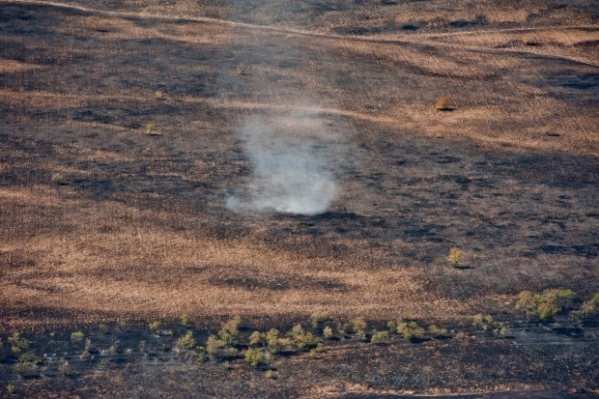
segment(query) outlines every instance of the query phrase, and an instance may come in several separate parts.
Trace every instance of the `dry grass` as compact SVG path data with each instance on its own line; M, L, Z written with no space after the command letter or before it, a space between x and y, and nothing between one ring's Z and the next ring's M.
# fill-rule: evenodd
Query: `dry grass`
M257 9L245 14L214 6L199 9L189 2L170 8L138 8L138 2L122 2L124 14L30 7L33 21L10 19L38 33L28 38L7 28L2 34L12 52L0 56L2 127L0 138L0 231L2 328L67 321L75 314L83 320L176 318L186 312L191 318L221 314L306 316L318 310L343 318L389 319L406 310L431 319L467 318L492 306L503 306L514 290L544 289L563 280L566 267L569 281L583 292L596 283L596 199L598 140L596 128L596 69L589 44L599 39L597 29L564 26L589 23L584 10L565 16L551 7L529 3L507 9L478 5L489 26L454 27L450 23L473 19L473 14L439 9L420 20L425 2L409 3L398 15L374 6L368 19L348 19L346 11L323 12L306 22L300 11L275 22L279 30L253 26L264 13ZM320 218L235 216L224 207L227 191L242 184L250 166L235 135L246 116L260 113L279 119L298 109L311 113L329 130L322 138L336 143L353 156L338 168L342 192L328 214ZM452 245L461 248L473 269L455 271L445 260ZM388 26L397 30L364 35L343 34L338 28ZM199 17L230 17L247 25L223 21L169 19L168 14L187 14ZM432 105L440 93L450 93L453 112L438 113ZM521 42L532 17L540 27L530 31L541 44L533 48ZM52 172L63 175L69 186L51 185ZM416 23L420 30L404 31L403 23ZM5 9L18 15L20 6L12 4ZM75 45L78 37L86 37L86 46ZM551 123L551 136L541 128ZM590 79L572 81L573 75ZM102 8L100 1L87 6Z

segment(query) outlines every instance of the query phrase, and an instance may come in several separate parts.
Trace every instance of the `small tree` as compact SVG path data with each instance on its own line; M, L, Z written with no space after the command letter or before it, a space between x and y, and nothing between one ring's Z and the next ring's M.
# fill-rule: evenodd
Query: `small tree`
M456 266L457 268L459 263L462 259L463 254L461 250L460 250L456 247L451 247L447 259L452 265L455 269Z

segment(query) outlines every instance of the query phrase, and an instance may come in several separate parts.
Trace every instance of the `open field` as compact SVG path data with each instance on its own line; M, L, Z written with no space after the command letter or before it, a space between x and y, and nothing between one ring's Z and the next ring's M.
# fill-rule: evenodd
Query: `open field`
M10 370L14 355L0 369L0 396L7 383L18 384L18 395L78 393L81 397L204 397L358 397L387 395L472 393L530 397L560 397L570 390L592 396L599 388L598 327L595 319L580 326L566 315L599 290L599 11L593 1L392 1L183 1L0 1L0 337L4 339L16 331L28 336L38 351L81 353L83 343L69 344L69 332L83 329L96 345L109 347L114 337L139 353L109 367L80 359L82 373L25 378ZM375 346L342 336L313 360L302 354L277 359L278 379L265 382L263 375L234 360L231 370L212 360L200 366L178 361L174 354L155 362L136 349L141 339L158 348L164 343L146 330L149 321L160 320L176 332L165 345L186 331L175 320L187 313L203 341L233 314L242 316L242 336L256 329L287 329L316 311L328 312L333 324L361 316L378 329L407 310L427 324L435 323L479 338L433 340L415 344L394 340ZM337 188L323 214L258 213L252 207L267 200L252 175L264 159L251 153L256 140L264 157L278 161L277 154L308 154L317 161L314 170ZM578 295L564 312L545 324L528 320L515 306L517 294L525 289L537 292L552 288L571 289ZM478 313L490 313L513 331L509 340L474 331L470 321ZM464 252L458 269L446 261L451 246ZM448 98L441 111L434 106L440 95ZM109 333L94 330L100 322L109 326ZM47 331L56 331L61 340L48 340ZM231 206L231 199L239 199L243 213Z

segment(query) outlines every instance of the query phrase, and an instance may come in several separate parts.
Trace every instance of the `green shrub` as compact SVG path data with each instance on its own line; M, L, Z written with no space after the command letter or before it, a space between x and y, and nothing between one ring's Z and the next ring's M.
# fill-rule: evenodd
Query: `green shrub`
M274 374L273 370L267 370L265 373L265 378L270 379L274 379Z
M327 320L329 315L325 312L316 312L311 315L312 328L317 328L319 324L320 323Z
M561 303L565 300L572 300L577 296L571 289L548 289L539 294L535 294L529 291L522 291L518 296L518 300L516 304L516 309L525 309L528 317L533 318L537 317L541 320L546 320L550 319L562 310Z
M181 324L184 326L188 326L190 321L189 316L185 313L180 316Z
M323 334L324 338L329 339L330 339L334 336L332 328L331 328L328 326L327 326L323 329Z
M389 334L388 331L376 331L372 334L371 341L371 342L375 343L376 342L386 340L389 338Z
M211 336L209 336L207 341L206 346L207 353L211 356L215 357L220 355L222 350L224 349L225 345L222 341L212 334Z
M476 328L486 332L490 332L496 335L504 336L507 335L507 329L504 323L495 321L491 315L486 314L478 314L474 316L472 324Z
M357 339L364 339L366 335L367 324L364 320L364 319L360 317L357 317L351 320L351 327L352 331Z
M151 331L156 331L158 330L160 326L160 322L159 321L149 322L148 326Z
M387 326L389 330L395 333L397 328L397 323L399 323L395 320L391 320L387 322Z
M451 247L447 258L449 262L454 266L452 267L457 267L459 263L462 259L463 255L462 251L460 250L456 247Z
M259 331L254 331L250 336L249 338L249 342L250 346L257 346L264 343L265 341L265 335L260 333Z
M324 345L322 343L318 343L314 348L310 350L309 355L312 359L318 358L318 354L324 349Z
M150 122L146 124L146 134L152 135L151 134L153 133L155 126L155 124L151 122Z
M406 340L414 340L423 338L425 333L425 329L419 325L416 321L398 321L396 329L396 332Z
M584 302L581 308L581 311L585 314L589 314L594 313L597 309L598 311L599 299L599 293L597 293L589 300Z
M274 354L280 351L281 347L279 339L279 332L277 329L271 328L266 334L265 338L270 352Z
M63 175L59 173L53 173L51 177L51 182L58 185L61 185L65 183L65 179Z
M203 363L206 358L206 349L202 346L196 346L196 348L195 352L193 352L195 357L195 361L198 363Z
M81 354L80 357L82 359L89 359L91 356L91 351L90 353L91 347L91 341L90 339L86 339L84 349Z
M297 346L300 351L307 350L314 347L318 345L321 341L311 333L307 332L302 328L301 324L297 324L286 335L291 338L293 344Z
M359 331L365 331L367 328L367 324L364 320L364 319L360 317L357 317L351 320L352 327L354 332Z
M438 327L439 326L434 325L430 325L428 331L435 337L446 337L447 335L447 329Z
M176 347L180 349L185 349L189 350L193 349L197 346L197 342L196 341L193 337L193 332L190 330L188 330L185 335L179 338L176 343Z
M423 338L425 336L426 330L418 324L415 317L412 313L408 311L404 311L401 318L397 320L388 321L387 326L391 331L396 333L406 340L414 340Z
M224 354L228 356L236 356L238 351L235 346L239 344L239 333L238 328L241 321L240 316L236 316L222 325L216 336L214 335L209 336L206 345L206 350L209 355L215 357L220 356Z
M15 354L17 354L28 349L31 342L24 338L21 338L19 333L15 332L12 336L8 338L9 345L10 343L11 345L11 351Z
M292 345L292 341L287 338L281 338L278 330L273 328L266 333L264 337L266 343L268 347L268 349L271 354L275 354L279 352L284 348Z
M9 394L11 394L15 393L16 389L15 385L9 383L9 384L6 385L6 389Z
M71 341L81 341L84 337L85 336L83 332L79 331L75 331L77 332L72 332L70 337Z
M263 350L259 348L248 348L245 354L245 361L253 367L257 367L260 364L265 361L265 355Z
M239 316L235 316L234 318L228 321L222 325L221 329L218 333L219 338L225 345L229 346L233 346L239 344L239 333L238 328L241 322L241 318Z
M337 329L341 335L345 335L352 330L350 329L352 328L350 323L337 323Z
M599 311L599 293L596 293L592 298L582 303L581 309L576 311L572 311L570 314L576 318L581 319L585 317L593 314Z
M15 372L21 374L26 373L33 369L35 364L42 364L42 360L40 358L36 358L32 353L28 352L22 354L13 368Z

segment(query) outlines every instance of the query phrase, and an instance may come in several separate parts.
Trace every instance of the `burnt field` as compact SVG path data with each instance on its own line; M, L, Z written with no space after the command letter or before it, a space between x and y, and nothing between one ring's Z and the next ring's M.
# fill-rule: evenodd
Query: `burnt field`
M599 292L599 12L591 1L476 2L408 1L141 2L67 1L63 3L0 1L0 369L0 396L45 397L390 397L462 394L466 397L593 397L599 388L597 304L592 298ZM243 360L249 349L273 353L269 340L251 344L252 331L281 330L282 350L252 367ZM236 314L242 317L237 340L209 354L207 339ZM299 322L307 335L283 337ZM476 315L491 315L492 322L473 323ZM452 247L460 250L459 261L447 260ZM190 330L201 349L182 339ZM311 328L310 314L327 313ZM528 303L521 292L533 292Z

